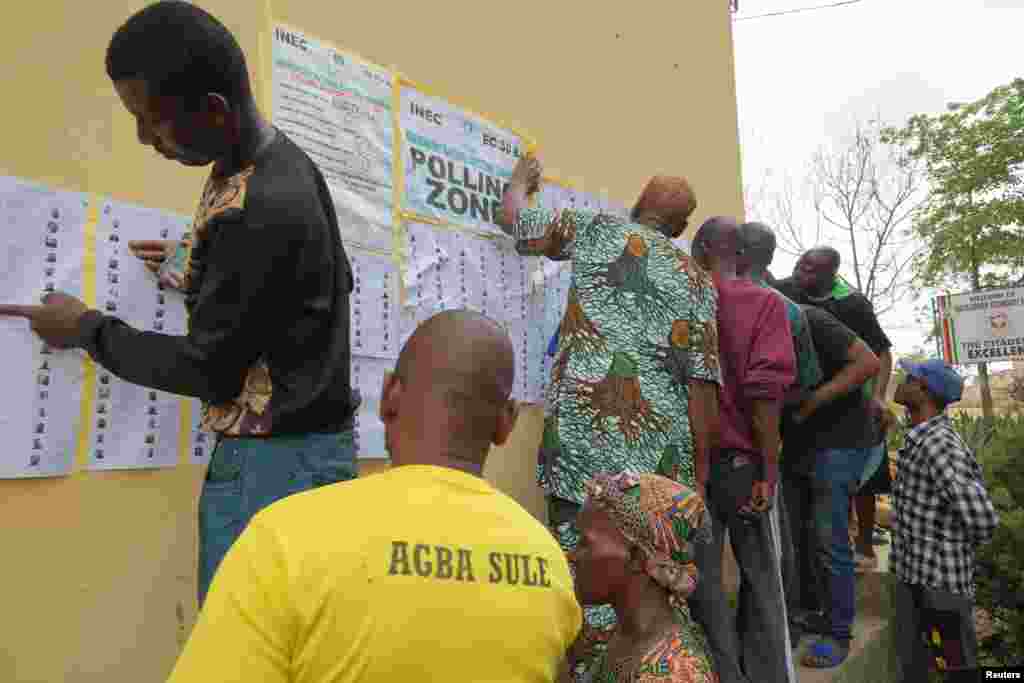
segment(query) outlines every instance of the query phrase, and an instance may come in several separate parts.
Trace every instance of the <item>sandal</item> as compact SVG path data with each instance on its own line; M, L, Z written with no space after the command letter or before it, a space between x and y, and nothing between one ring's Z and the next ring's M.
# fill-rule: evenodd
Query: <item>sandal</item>
M850 650L849 641L840 642L830 638L825 638L811 645L801 662L804 667L823 669L837 667L847 659Z

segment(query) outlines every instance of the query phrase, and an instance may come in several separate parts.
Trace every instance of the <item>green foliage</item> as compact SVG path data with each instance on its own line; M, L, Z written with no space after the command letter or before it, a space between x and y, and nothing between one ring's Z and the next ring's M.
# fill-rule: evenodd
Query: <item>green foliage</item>
M1020 227L1024 222L1024 176L1021 172L1024 161L1024 80L1019 79L1008 85L999 87L978 101L955 107L942 115L915 115L903 129L886 129L883 140L901 146L911 158L924 161L930 194L914 219L914 231L927 247L915 263L915 272L922 283L929 286L959 284L974 288L1003 285L1024 270L1024 244Z
M1002 416L987 424L983 419L960 413L951 418L954 426L974 452L983 469L987 489L1000 515L1000 525L991 541L979 548L977 558L977 605L992 616L991 634L979 633L980 663L989 666L1006 666L1024 661L1024 547L1024 468L1020 460L1024 457L1024 416ZM902 425L889 433L889 447L896 448L902 445L907 426Z
M995 423L992 438L980 458L989 492L1001 517L1001 523L992 541L981 548L978 557L978 605L993 615L993 634L982 641L983 664L994 665L1018 664L1024 660L1024 540L1024 473L1020 461L1024 448L1024 419L1017 417L999 417Z

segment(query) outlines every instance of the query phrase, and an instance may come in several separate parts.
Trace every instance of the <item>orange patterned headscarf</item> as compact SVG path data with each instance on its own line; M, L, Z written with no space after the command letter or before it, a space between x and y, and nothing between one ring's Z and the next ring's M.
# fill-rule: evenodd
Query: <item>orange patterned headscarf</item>
M697 574L693 556L693 543L708 542L710 534L710 520L702 498L689 488L659 475L622 473L617 475L598 474L586 484L587 504L607 513L628 542L643 552L645 573L672 595L673 602L678 604L692 593L696 586Z
M682 233L690 216L696 208L697 204L695 195L688 181L682 177L656 175L648 182L638 198L633 211L634 219L643 213L649 212L660 216L677 235Z

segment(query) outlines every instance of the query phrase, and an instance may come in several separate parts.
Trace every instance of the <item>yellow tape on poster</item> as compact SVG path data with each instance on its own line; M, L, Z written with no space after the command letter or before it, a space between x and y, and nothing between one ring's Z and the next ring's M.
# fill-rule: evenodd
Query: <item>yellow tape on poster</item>
M100 198L91 194L88 198L89 205L84 229L84 250L82 264L82 299L86 306L95 309L97 304L96 265L97 256L96 237L99 214ZM83 360L83 377L81 387L80 412L80 423L77 446L72 471L83 471L87 466L92 423L91 419L94 401L97 372L95 363L86 355Z

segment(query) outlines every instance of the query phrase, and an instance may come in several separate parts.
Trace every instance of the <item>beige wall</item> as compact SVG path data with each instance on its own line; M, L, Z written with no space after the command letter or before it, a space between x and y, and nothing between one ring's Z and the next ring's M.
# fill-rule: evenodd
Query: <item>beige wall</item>
M694 225L709 213L742 213L730 24L726 1L659 3L655 13L626 4L539 0L485 7L475 2L363 4L276 0L271 8L255 0L203 0L202 5L223 20L240 38L263 96L260 36L271 15L386 65L394 65L468 107L496 114L536 136L550 172L595 193L604 190L624 203L633 200L647 176L659 171L689 175L701 202ZM22 683L150 682L166 676L194 618L195 508L202 472L192 466L163 471L74 475L57 481L0 481L0 542L3 546L0 597L6 617L0 621L0 680ZM0 141L0 172L190 214L204 173L169 164L135 142L133 121L123 112L103 71L103 54L112 30L143 2L46 0L12 5L6 12L8 29L0 49L7 101ZM508 447L495 451L487 476L539 515L543 499L531 480L541 414L528 410Z

